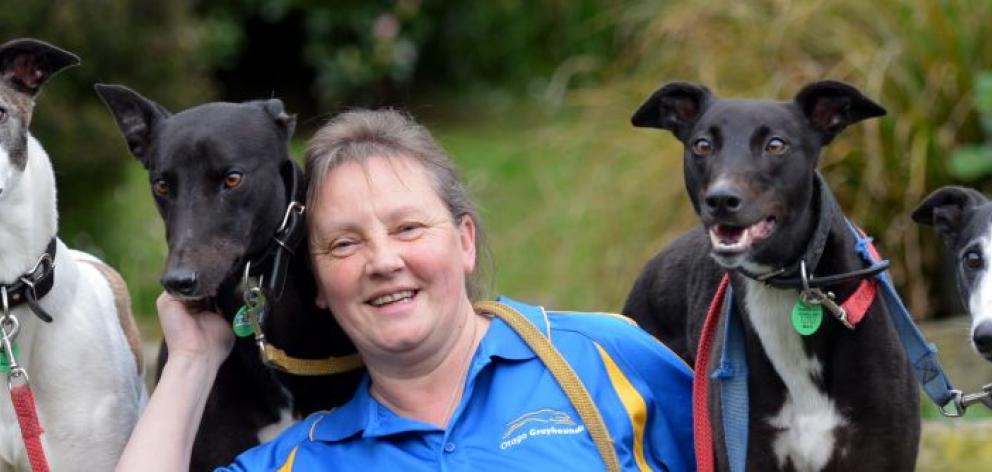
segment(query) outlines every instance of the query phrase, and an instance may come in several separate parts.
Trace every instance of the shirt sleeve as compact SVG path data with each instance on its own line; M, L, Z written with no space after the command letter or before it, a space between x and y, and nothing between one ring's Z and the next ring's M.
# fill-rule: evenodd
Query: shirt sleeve
M228 466L215 469L215 472L248 472L281 470L283 466L292 461L296 448L302 443L308 440L310 428L322 413L317 413L295 424L271 441L259 445L247 450L236 457L235 462Z
M692 411L692 369L670 349L646 332L634 325L618 327L614 335L600 340L602 347L616 360L618 367L626 373L635 389L639 390L646 403L647 417L644 434L644 456L653 470L688 471L695 470Z

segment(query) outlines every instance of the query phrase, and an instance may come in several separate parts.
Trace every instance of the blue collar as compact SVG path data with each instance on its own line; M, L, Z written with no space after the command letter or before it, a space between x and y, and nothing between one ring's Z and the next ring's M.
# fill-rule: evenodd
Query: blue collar
M348 402L326 414L313 425L310 440L336 442L351 438L359 434L363 437L378 437L402 433L420 431L440 431L436 426L397 415L370 395L370 379L367 373L358 386L355 394ZM537 358L528 345L507 325L497 318L493 318L492 322L475 353L468 374L468 383L472 383L480 371L495 360L515 362ZM496 300L518 310L543 332L547 331L543 308L524 304L502 296Z

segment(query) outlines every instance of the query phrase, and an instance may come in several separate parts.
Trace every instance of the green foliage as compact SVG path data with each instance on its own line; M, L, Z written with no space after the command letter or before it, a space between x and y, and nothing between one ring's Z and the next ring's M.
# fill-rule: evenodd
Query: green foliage
M233 70L241 66L250 46L249 26L261 22L273 28L287 24L303 30L300 42L290 46L302 51L302 60L313 77L308 86L327 108L345 100L351 103L386 103L426 91L449 91L498 87L520 91L551 78L566 82L574 77L587 81L594 68L608 61L613 49L612 22L609 15L614 0L551 0L533 1L511 0L474 1L428 0L381 0L369 2L350 1L330 3L305 0L227 0L202 3L206 40L203 54L221 69Z
M971 182L989 178L992 174L992 140L988 140L982 145L967 145L955 150L949 163L949 170L952 176L958 179ZM986 137L992 138L992 73L985 72L978 75L975 84L975 107L982 115L983 130Z
M71 246L91 252L118 268L131 286L137 308L142 311L151 310L157 289L157 274L162 264L161 231L153 231L158 216L152 207L146 182L139 196L132 199L127 173L144 170L130 156L112 117L92 89L95 82L123 83L170 107L184 107L207 98L210 94L203 64L194 60L191 52L197 49L199 35L187 1L125 0L80 0L76 1L20 2L0 9L0 37L4 41L19 37L33 37L47 41L80 56L83 64L62 72L47 83L38 98L31 129L52 158L57 180L60 212L60 236Z

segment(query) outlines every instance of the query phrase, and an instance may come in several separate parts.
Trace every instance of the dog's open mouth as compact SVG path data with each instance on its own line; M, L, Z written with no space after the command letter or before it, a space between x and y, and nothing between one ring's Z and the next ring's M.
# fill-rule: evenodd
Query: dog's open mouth
M739 226L719 224L709 227L709 235L714 252L722 254L736 254L748 251L755 245L767 240L775 231L777 221L774 216L769 216L750 226Z

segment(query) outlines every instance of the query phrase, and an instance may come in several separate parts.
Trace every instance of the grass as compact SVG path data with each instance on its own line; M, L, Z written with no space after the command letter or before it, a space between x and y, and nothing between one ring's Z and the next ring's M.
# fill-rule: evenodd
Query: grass
M566 109L552 116L545 115L537 103L519 103L510 113L468 121L457 119L430 123L438 138L459 165L482 208L483 222L489 234L494 263L493 291L560 309L619 311L634 278L648 258L671 236L693 224L694 218L682 191L680 151L660 135L634 130L629 124L629 111L621 106L600 110L601 120L591 124L578 109Z

